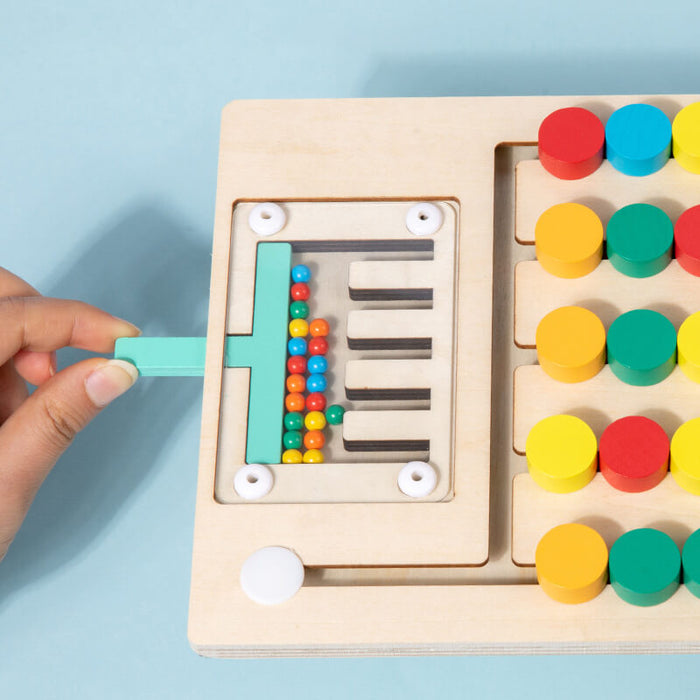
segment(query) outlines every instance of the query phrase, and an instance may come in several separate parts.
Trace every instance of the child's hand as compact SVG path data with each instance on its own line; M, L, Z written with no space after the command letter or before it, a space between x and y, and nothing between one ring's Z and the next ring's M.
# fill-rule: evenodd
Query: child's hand
M45 298L21 279L0 268L0 560L4 557L39 487L56 461L78 432L105 406L132 386L137 377L137 369L127 362L97 358L85 360L56 373L56 350L67 345L105 354L113 352L115 339L122 336L136 336L140 332L135 326L82 302ZM24 380L39 387L30 397Z

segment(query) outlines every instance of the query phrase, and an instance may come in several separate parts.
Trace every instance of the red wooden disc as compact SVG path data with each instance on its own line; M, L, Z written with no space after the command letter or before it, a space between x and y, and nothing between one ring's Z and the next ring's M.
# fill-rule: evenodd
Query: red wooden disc
M686 210L678 219L674 227L675 255L680 265L687 271L696 276L700 276L700 204Z
M669 440L664 430L653 420L639 416L630 416L619 419L608 426L601 436L599 445L600 469L604 477L613 487L626 492L639 492L648 490L659 484L664 478L668 469L669 453Z
M601 164L603 160L605 140L605 129L599 118L588 110L576 107L559 109L547 116L540 125L538 136L538 144L539 158L544 168L560 179L571 180L583 178L596 170Z

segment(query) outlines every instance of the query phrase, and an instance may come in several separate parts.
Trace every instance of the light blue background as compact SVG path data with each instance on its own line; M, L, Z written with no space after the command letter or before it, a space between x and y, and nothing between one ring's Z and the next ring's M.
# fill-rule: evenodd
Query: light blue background
M216 179L219 110L234 98L698 92L700 71L699 10L696 2L614 2L610 0L457 2L405 0L390 2L183 2L0 2L0 262L51 295L82 298L142 325L148 334L204 334ZM186 626L201 392L198 379L144 380L83 433L46 482L0 572L0 698L160 698L591 697L617 687L620 697L666 696L696 697L700 657L516 657L220 661L199 658L188 648ZM79 355L66 351L64 364Z

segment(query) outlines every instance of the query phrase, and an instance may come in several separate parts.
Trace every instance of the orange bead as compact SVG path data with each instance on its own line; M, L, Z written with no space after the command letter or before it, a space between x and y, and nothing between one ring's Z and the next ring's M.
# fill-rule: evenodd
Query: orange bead
M285 398L285 405L286 409L290 412L296 412L303 411L305 405L305 401L303 395L297 392L288 394Z
M290 393L301 393L305 391L306 386L306 382L304 377L300 374L292 374L287 377L286 383L287 389ZM290 411L297 409L289 409Z
M316 337L327 336L329 332L329 326L328 322L324 319L313 319L309 325L309 330L312 336Z
M323 447L325 443L325 438L323 433L319 430L314 430L307 432L304 436L304 444L307 449L319 449Z

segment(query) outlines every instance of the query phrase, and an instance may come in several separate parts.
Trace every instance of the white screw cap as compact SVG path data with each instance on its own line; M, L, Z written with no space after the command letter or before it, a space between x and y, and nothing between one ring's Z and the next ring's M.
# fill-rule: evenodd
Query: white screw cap
M406 217L406 225L409 231L415 235L419 236L432 235L442 226L443 220L443 214L441 209L434 204L427 202L424 202L413 205L409 210Z
M436 470L428 463L420 461L410 461L400 471L397 482L400 490L406 495L410 497L417 498L425 497L431 494L436 487L438 478Z
M271 202L267 202L256 205L251 211L249 215L249 226L259 236L264 237L273 235L280 231L286 224L286 215L282 207L277 204Z
M259 464L247 464L238 469L234 478L234 488L237 494L242 498L246 500L255 500L261 498L266 495L271 491L274 481L273 475L270 469L266 466Z

